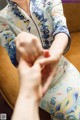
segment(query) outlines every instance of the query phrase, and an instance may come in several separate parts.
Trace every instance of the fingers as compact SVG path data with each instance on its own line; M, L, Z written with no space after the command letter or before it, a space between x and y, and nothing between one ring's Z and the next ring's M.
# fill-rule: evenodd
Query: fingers
M38 38L34 38L36 39L33 39L32 50L34 57L35 55L35 60L37 60L40 56L44 56L44 51L41 44L40 40Z
M39 56L43 55L43 49L40 41L37 37L36 40L33 41L33 44L36 49L38 53L38 57Z
M50 85L53 78L53 76L50 76L44 85L43 90L43 94L45 94L45 93L48 89L48 88Z
M37 50L34 46L29 47L25 46L20 46L19 48L18 46L18 51L20 51L16 53L20 54L20 56L24 58L27 62L34 62L37 58L39 55L39 54Z
M22 58L26 60L26 62L30 62L31 58L30 57L30 52L28 55L24 47L19 47L18 49L20 50L16 51L17 56L16 57L19 63L19 59ZM28 49L27 50L28 52Z
M40 63L35 61L34 65L32 67L37 70L37 74L39 72L41 72L42 68L40 64L38 64Z
M50 55L49 50L44 50L44 57L46 58L50 57Z
M44 50L43 53L44 56L43 59L40 59L39 62L41 65L42 66L44 66L51 63L52 60L53 62L53 60L50 55L49 50Z
M24 33L20 33L16 38L15 40L17 51L21 54L19 55L23 57L27 60L25 61L32 62L34 63L34 62L39 56L43 54L43 48L42 48L40 40L35 36L31 34L23 32Z
M35 48L34 51L32 47L30 48L31 47L26 47L25 50L26 55L25 56L27 61L32 63L32 65L35 60L35 55L34 57L35 52Z
M52 70L48 78L47 79L46 77L47 81L45 81L43 88L43 96L48 89L55 75L55 69L53 72Z
M42 66L46 66L46 65L51 63L52 62L54 61L51 59L51 57L47 58L44 58L39 60L39 62L41 65Z
M54 57L50 56L49 57L41 59L40 61L39 59L39 63L43 66L44 65L45 66L49 64L55 64L59 62L59 58L58 60L54 55Z
M32 62L33 60L33 62L37 59L39 55L38 51L36 47L32 45L31 49L29 50L28 55L30 55L30 58ZM30 54L29 53L30 51Z

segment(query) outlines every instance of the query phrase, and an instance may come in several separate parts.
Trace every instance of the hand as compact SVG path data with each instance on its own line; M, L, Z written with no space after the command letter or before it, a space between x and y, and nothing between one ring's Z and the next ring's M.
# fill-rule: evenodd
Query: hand
M50 53L50 51L45 52L47 51L45 51L44 58L38 60L38 61L42 67L43 65L44 67L42 70L42 83L44 87L43 92L45 93L48 88L50 85L56 74L57 66L60 58L59 54L57 54L55 55ZM47 82L46 83L46 84L43 83Z
M41 68L39 64L37 63L33 63L35 64L31 67L28 65L26 61L22 58L20 58L19 67L18 65L20 80L20 88L21 94L25 94L27 96L28 94L28 97L33 97L31 98L35 97L36 99L40 99L42 97L42 93L41 80Z
M42 71L42 66L40 65L38 61L36 61L32 67L29 66L26 61L22 58L20 58L19 67L18 66L19 70L20 82L20 90L22 94L25 94L25 96L32 97L33 99L33 95L37 100L40 100L48 88L51 82L54 75L53 70L54 69L50 67L52 66L48 66L48 64L45 68L46 70L46 67L47 67L49 71L46 71L50 73L46 75L48 76L45 81L45 79L42 79L42 74L44 74L44 70L43 72L44 68ZM48 52L46 52L46 53L48 57Z
M38 109L39 104L40 100L42 97L42 93L41 78L41 68L39 64L40 63L33 63L35 64L31 67L29 66L25 60L26 59L20 58L18 69L19 69L20 85L19 93L17 99L13 115L11 120L32 120L34 115L34 120L39 120Z
M18 62L21 56L31 65L32 65L37 58L41 55L43 54L43 48L42 48L40 40L35 36L29 33L23 32L21 33L17 36L15 40L17 52L16 50L17 58Z
M41 66L45 66L49 64L53 64L54 65L59 62L60 58L61 58L61 54L56 53L49 51L51 50L48 50L44 51L46 50L42 51L45 53L43 54L44 56L42 59L38 60L41 65Z

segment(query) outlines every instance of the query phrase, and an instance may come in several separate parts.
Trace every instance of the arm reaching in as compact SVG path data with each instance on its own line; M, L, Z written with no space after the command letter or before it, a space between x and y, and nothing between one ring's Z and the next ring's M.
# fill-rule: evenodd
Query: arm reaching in
M44 85L43 87L42 80L42 75L41 70L42 70L41 66L42 67L37 60L36 62L35 62L33 66L30 67L28 63L24 60L26 59L20 58L19 66L18 69L19 67L19 71L20 85L19 92L15 107L14 112L12 118L12 120L18 120L16 119L23 120L33 120L34 117L34 120L39 120L38 107L40 101L44 93L44 87L47 86L46 91L48 87L50 85L47 85L51 83L47 81L47 83L45 80Z

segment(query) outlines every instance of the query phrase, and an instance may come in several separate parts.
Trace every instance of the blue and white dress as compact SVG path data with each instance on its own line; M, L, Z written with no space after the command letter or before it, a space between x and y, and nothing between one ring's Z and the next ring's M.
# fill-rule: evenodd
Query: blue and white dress
M1 11L0 12L0 45L4 47L7 51L13 64L16 66L17 65L16 54L16 47L14 41L15 37L21 32L23 31L28 32L32 34L37 36L39 38L44 49L48 49L54 41L54 36L59 33L64 33L68 35L69 39L68 44L64 52L65 52L69 49L70 43L70 36L67 28L66 21L66 20L63 13L62 3L61 0L30 0L30 16L14 2L9 2L9 4ZM80 120L80 77L79 73L76 69L67 59L62 56L60 62L59 62L56 75L51 84L48 90L43 98L40 103L40 107L51 114L51 116L52 120Z

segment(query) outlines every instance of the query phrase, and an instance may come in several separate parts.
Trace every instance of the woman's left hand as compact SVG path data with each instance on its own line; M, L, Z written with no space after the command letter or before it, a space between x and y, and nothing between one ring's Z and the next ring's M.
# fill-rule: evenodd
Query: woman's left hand
M56 54L55 52L55 54L50 51L48 52L45 51L44 58L40 59L39 62L41 65L41 66L45 66L44 67L42 70L42 80L44 88L43 92L44 90L44 94L51 83L56 73L57 67L58 64L61 56L60 54ZM46 82L45 86L44 87L45 80ZM49 55L48 56L48 54L49 54Z

